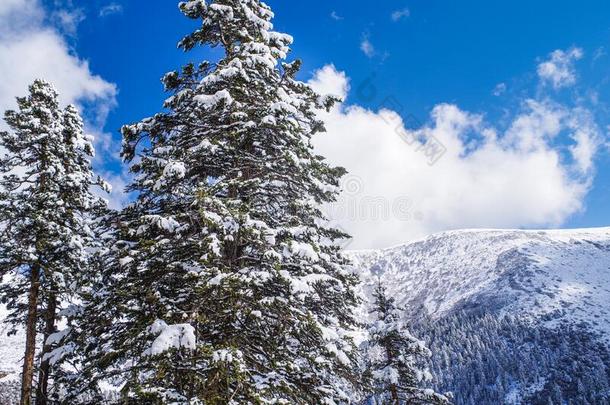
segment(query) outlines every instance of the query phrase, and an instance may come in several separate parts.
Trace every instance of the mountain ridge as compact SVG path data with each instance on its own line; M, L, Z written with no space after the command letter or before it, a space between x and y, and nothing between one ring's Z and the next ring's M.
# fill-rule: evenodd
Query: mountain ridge
M391 293L402 306L423 308L432 319L460 305L473 304L473 299L496 296L500 301L520 300L521 308L515 308L516 303L495 303L506 309L522 309L536 318L571 308L576 312L567 318L595 323L595 319L606 316L610 319L610 239L610 227L568 230L461 230L442 232L414 242L380 250L352 251L348 253L366 288L379 275L383 275ZM610 335L610 320L600 331ZM583 305L594 309L581 314ZM500 293L508 294L504 299Z

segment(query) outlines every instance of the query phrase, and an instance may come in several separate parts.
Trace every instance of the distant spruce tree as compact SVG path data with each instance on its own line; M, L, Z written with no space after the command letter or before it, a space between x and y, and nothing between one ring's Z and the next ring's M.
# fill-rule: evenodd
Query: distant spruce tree
M368 326L369 339L366 345L366 362L368 366L367 373L372 382L374 400L376 404L390 405L413 404L450 404L449 400L444 396L435 392L431 389L421 388L422 381L428 378L429 372L421 367L421 360L431 355L424 342L416 338L411 334L402 318L393 298L388 297L384 285L379 281L373 294L374 301L372 311L374 317Z
M109 268L108 285L92 298L87 314L106 314L106 319L92 321L93 334L102 338L86 348L89 366L79 380L91 388L102 378L122 385L120 403L227 404L345 404L359 388L355 371L356 350L350 336L354 329L355 277L345 270L346 260L333 242L347 235L326 225L320 206L335 200L344 169L331 167L312 151L311 137L325 130L315 112L330 108L336 99L317 95L309 86L295 79L300 62L283 63L293 38L273 31L271 9L259 0L200 0L180 3L180 11L202 25L178 44L186 52L203 45L223 50L221 60L190 65L164 76L163 83L172 96L166 100L163 112L123 129L123 157L130 162L135 181L127 188L138 198L121 213L113 260L119 268Z
M30 87L30 96L17 99L18 111L7 111L4 118L12 131L0 132L0 144L5 150L0 162L0 276L8 276L0 288L0 296L11 312L8 320L15 326L26 325L26 344L22 380L21 404L30 404L32 400L32 381L36 366L35 359L37 326L41 325L43 329L41 358L36 396L36 405L46 404L49 375L51 371L48 355L52 348L48 340L56 331L56 323L61 304L73 295L88 268L90 253L95 244L95 236L91 224L105 206L104 201L92 194L90 188L94 185L106 186L91 170L90 158L93 154L91 139L83 134L82 120L73 105L61 110L58 101L58 95L51 85L41 80L36 80Z

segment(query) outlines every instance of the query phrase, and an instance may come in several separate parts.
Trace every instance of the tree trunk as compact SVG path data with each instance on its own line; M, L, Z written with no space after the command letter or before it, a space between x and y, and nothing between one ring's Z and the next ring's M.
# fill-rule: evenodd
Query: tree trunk
M51 346L46 343L51 334L55 333L55 323L57 303L56 295L51 286L49 294L47 306L45 314L45 327L43 341L43 347L41 355L41 359L48 353L51 351ZM51 367L48 359L46 360L41 360L36 396L36 405L47 405L48 401L47 397L48 393L48 383Z
M389 389L391 396L391 404L394 405L400 405L398 387L394 384L390 384ZM395 357L393 353L389 344L386 344L385 349L388 363L390 364L394 364Z
M392 398L391 403L393 405L398 405L400 404L399 399L398 390L395 384L391 384L390 386L391 398Z
M30 288L28 302L28 310L26 324L26 343L23 367L21 396L20 405L31 405L32 389L34 369L34 360L36 348L37 309L40 284L40 269L37 265L32 267L30 279Z

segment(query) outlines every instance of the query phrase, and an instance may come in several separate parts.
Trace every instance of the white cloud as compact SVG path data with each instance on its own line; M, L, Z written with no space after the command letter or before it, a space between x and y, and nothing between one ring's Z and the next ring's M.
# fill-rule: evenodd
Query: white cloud
M497 97L500 96L505 93L507 89L507 86L504 82L500 83L495 86L493 91L492 94Z
M364 35L360 44L360 48L363 53L369 58L372 58L375 54L375 48L374 46L369 39L368 35Z
M21 32L29 28L39 26L44 18L44 13L41 7L39 7L38 0L2 0L0 3L0 40L12 33L16 33Z
M330 64L316 71L314 79L310 82L318 93L324 95L332 95L344 100L349 92L349 80L345 72L338 71L334 65Z
M404 242L446 229L478 227L534 227L559 226L571 215L583 209L583 200L589 188L593 173L593 157L599 146L599 131L586 110L568 108L549 101L526 100L506 130L500 130L487 123L483 116L470 113L450 104L437 105L424 125L412 130L406 129L400 116L391 110L373 111L357 106L339 106L329 113L322 113L328 132L313 139L316 150L333 164L345 167L350 173L345 182L345 191L338 203L329 208L329 216L355 238L349 248L367 248L382 247ZM311 83L318 91L346 97L349 88L347 76L328 65L317 72ZM436 164L431 165L429 150L422 143L432 141L446 149Z
M62 9L57 11L53 13L53 18L61 29L65 33L72 36L76 35L78 26L85 18L85 12L81 9L74 9L70 10L66 9Z
M391 19L395 22L396 22L406 17L409 17L410 15L410 11L408 8L404 8L404 9L394 11L391 15Z
M81 101L96 103L97 108L104 109L113 104L116 90L114 85L91 73L87 62L70 53L66 44L61 36L55 32L45 28L39 30L25 32L24 35L7 38L0 37L0 77L4 78L0 83L0 109L4 110L15 105L14 97L25 95L28 86L37 78L43 78L53 83L60 93L62 103L77 103Z
M48 15L38 0L0 0L0 78L0 116L5 111L16 107L15 97L26 95L30 84L37 78L42 78L52 83L60 94L60 102L65 105L69 103L77 104L89 119L86 125L89 132L95 134L98 153L96 161L100 166L105 162L116 158L113 153L117 147L111 147L111 135L103 132L103 128L108 112L115 106L117 89L115 85L92 73L87 61L82 59L72 52L65 39L55 27L46 23L49 19L61 24L62 31L67 33L65 25L55 18L58 14ZM65 17L69 27L74 22L73 17ZM0 119L0 130L7 129L5 122Z
M549 56L549 60L543 62L538 65L538 74L541 80L546 83L551 83L555 89L571 86L576 83L576 76L574 68L574 62L582 58L584 52L579 48L573 48L566 51L560 50L553 51Z
M343 20L345 18L341 16L335 11L332 11L331 14L331 18L337 21Z
M592 114L584 108L578 108L573 110L571 115L568 118L568 125L571 130L574 144L570 146L570 151L575 161L578 168L582 174L589 174L594 168L594 160L595 154L604 146L604 134L602 134L594 120Z
M123 7L121 4L115 3L113 2L101 8L99 14L100 17L104 17L115 14L119 14L123 12Z
M26 12L31 12L31 5L36 3L34 0L30 0L26 1L22 0L3 0L0 4L0 18L4 18L8 15L18 11L22 10Z
M44 11L39 3L33 0L10 0L10 5L4 2L0 10L0 77L4 77L0 82L0 111L15 107L15 97L25 95L28 86L37 78L43 78L51 82L59 90L63 104L85 102L102 111L106 111L115 104L116 86L91 72L88 62L72 53L65 40L54 28L44 24Z

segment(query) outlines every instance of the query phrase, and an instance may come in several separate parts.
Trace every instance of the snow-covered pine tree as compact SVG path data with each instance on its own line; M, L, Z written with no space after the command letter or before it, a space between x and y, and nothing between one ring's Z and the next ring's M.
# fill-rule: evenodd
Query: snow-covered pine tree
M96 251L91 255L90 270L84 275L88 278L80 282L75 303L63 310L67 325L58 335L54 349L49 356L51 363L55 365L53 399L59 404L89 404L112 403L113 392L99 390L100 367L94 354L100 354L100 344L106 340L103 334L109 330L109 323L121 318L121 308L114 305L108 305L109 286L113 285L120 276L118 258L119 227L117 223L120 213L112 210L107 210L106 215L102 216L96 222L94 230L96 234ZM105 382L111 385L114 379L108 377ZM102 353L107 354L103 349Z
M376 404L384 405L419 404L449 404L449 400L444 396L429 389L421 388L421 382L429 377L429 371L420 367L421 359L431 355L424 342L416 338L411 334L401 316L393 298L388 297L384 285L379 281L373 293L373 307L371 311L375 316L368 326L368 340L365 347L366 353L365 357L368 368L367 373L372 380L374 400Z
M2 300L11 311L9 319L15 326L26 324L26 345L22 381L22 404L29 404L32 399L32 383L35 366L37 324L42 322L44 332L36 400L37 405L46 403L48 378L51 369L47 357L52 347L47 340L56 330L56 323L61 305L71 297L88 265L89 251L96 242L89 223L105 205L103 200L91 194L90 187L95 184L104 185L99 178L94 177L89 160L93 153L91 140L83 135L82 122L75 108L70 106L63 110L59 106L58 95L51 85L41 80L36 80L30 87L30 96L17 99L19 111L7 111L4 118L12 131L0 133L0 144L5 150L5 155L0 158L0 227L0 275L9 277L0 287ZM21 299L25 294L28 298L26 303Z
M63 139L65 143L65 153L63 161L66 174L60 196L64 212L65 226L71 229L72 245L59 262L62 268L54 273L60 278L60 282L51 282L45 312L45 326L43 338L44 342L36 396L36 405L45 405L48 397L48 380L51 374L51 366L60 363L66 354L70 354L71 346L65 344L64 340L71 334L70 324L60 331L56 331L56 320L61 317L65 318L70 322L74 316L72 312L79 307L78 303L82 300L83 290L90 286L97 275L98 252L104 246L99 233L104 231L100 222L107 220L109 212L105 201L92 193L92 187L96 186L108 193L111 186L93 173L91 161L95 153L91 136L85 135L83 122L79 112L73 105L68 105L63 113Z
M96 333L104 337L88 354L103 372L94 377L94 368L86 371L88 381L124 374L122 397L149 403L202 404L336 404L348 402L357 385L353 358L356 354L352 340L355 277L345 270L346 261L333 241L346 235L326 225L319 206L336 198L343 169L331 167L313 152L310 138L324 129L315 112L331 106L335 99L318 95L307 85L294 79L300 62L280 63L287 55L292 37L273 31L271 10L259 0L201 0L179 3L183 14L203 24L178 45L187 51L199 46L220 47L224 52L219 61L186 65L181 71L168 73L162 81L172 96L166 100L164 112L122 129L124 140L123 154L136 178L128 189L138 194L136 201L125 209L121 216L122 252L112 286L100 292L96 308L110 309L119 322L109 318Z

